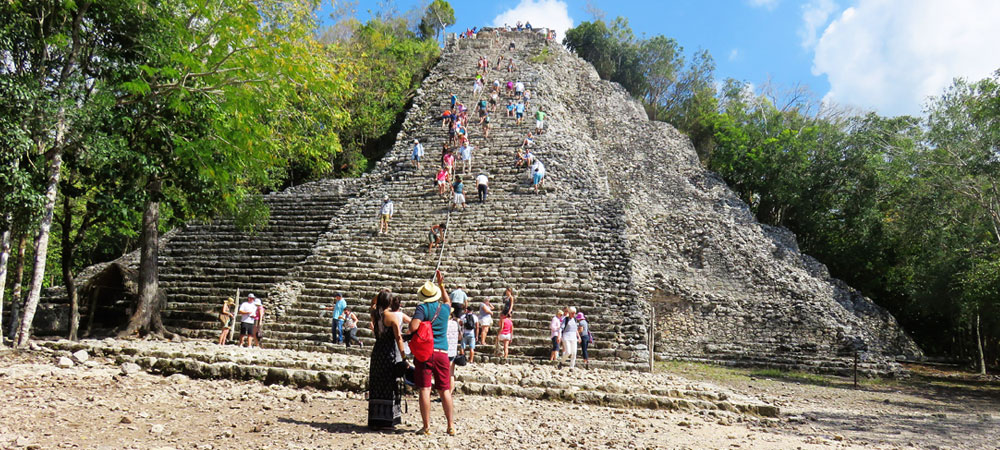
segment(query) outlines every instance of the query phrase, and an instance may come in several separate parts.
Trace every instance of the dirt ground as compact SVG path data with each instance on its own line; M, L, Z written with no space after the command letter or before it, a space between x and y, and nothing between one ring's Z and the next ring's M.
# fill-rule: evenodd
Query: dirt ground
M439 402L432 405L432 437L416 436L420 421L415 397L409 398L403 424L396 432L371 432L365 427L366 403L359 395L226 380L192 380L182 375L164 377L143 373L124 375L120 368L98 358L72 368L57 368L50 355L0 353L0 448L172 449L289 449L446 448L501 449L518 448L811 449L842 448L921 449L944 448L997 449L1000 441L1000 386L925 372L905 382L866 382L857 391L845 380L806 375L733 370L686 364L667 364L662 370L713 383L778 404L783 410L781 419L766 419L716 411L677 412L610 408L516 398L461 396L456 399L457 437L447 436Z

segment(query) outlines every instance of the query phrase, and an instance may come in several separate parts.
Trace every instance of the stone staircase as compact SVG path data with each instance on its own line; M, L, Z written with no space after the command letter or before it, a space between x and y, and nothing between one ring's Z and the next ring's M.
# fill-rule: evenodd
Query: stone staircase
M591 357L603 364L624 362L641 363L645 354L628 355L621 349L630 334L641 340L644 331L627 323L625 311L608 299L629 296L629 279L621 243L622 222L612 219L618 204L607 198L583 198L548 178L543 193L533 194L526 169L514 167L515 152L529 131L534 131L534 121L525 119L519 127L501 111L495 114L489 140L484 138L477 123L469 126L473 151L473 172L463 173L469 207L448 214L449 199L438 196L433 184L442 145L449 138L439 118L453 92L473 110L472 88L479 53L487 54L493 62L501 51L522 65L516 76L534 93L532 103L540 102L545 93L531 82L534 75L527 60L547 44L531 36L517 34L496 47L486 40L451 43L437 68L427 78L393 150L385 158L357 194L342 202L325 201L326 209L292 202L297 215L309 211L304 223L290 227L319 225L322 217L332 217L325 232L314 242L292 240L313 247L304 261L283 256L299 248L283 249L279 242L261 241L250 260L221 262L218 255L205 255L209 248L230 253L230 241L216 241L218 232L227 233L224 225L211 225L184 234L176 244L185 246L165 252L163 277L170 303L165 324L190 338L211 339L218 334L215 316L219 301L237 288L261 293L280 280L294 280L305 285L297 299L266 327L265 346L301 350L350 351L330 344L330 317L320 309L331 304L335 292L343 292L363 325L369 323L367 304L382 287L404 296L404 311L411 312L417 287L432 275L440 254L427 253L426 236L431 224L450 222L441 265L450 286L464 285L475 308L484 297L499 307L504 289L511 286L517 294L514 317L515 338L510 349L516 360L549 356L548 324L557 307L575 306L589 316L596 342ZM377 235L377 211L383 194L393 199L396 209L389 235ZM482 168L491 178L487 204L477 203L474 177ZM420 171L409 165L410 144L415 137L423 143L427 152ZM548 164L549 157L545 134L536 138L536 155ZM371 333L362 325L358 336L370 345ZM274 230L288 229L291 222L275 222ZM480 346L478 355L491 355L493 347ZM505 50L511 38L519 44L513 53ZM237 266L259 269L239 272ZM254 252L248 246L235 253ZM496 337L497 326L492 327L490 337ZM495 74L506 81L506 71ZM269 236L281 239L280 231Z

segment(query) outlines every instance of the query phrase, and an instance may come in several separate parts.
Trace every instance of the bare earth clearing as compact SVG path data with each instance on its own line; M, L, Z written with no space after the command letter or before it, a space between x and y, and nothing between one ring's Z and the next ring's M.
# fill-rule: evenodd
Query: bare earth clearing
M662 370L714 384L781 406L781 419L770 419L720 411L674 412L643 409L622 409L540 400L463 395L456 400L458 437L447 437L439 403L433 405L431 438L414 435L420 421L414 396L407 399L409 411L399 432L374 433L365 428L366 403L359 395L226 380L193 380L181 375L166 377L141 373L124 376L120 368L99 357L69 369L57 367L50 354L0 353L0 400L4 406L0 419L0 448L174 448L178 449L461 448L772 448L778 449L857 448L947 448L996 449L1000 440L1000 386L922 371L910 381L865 382L859 390L852 389L848 380L804 375L734 370L682 363L665 364Z

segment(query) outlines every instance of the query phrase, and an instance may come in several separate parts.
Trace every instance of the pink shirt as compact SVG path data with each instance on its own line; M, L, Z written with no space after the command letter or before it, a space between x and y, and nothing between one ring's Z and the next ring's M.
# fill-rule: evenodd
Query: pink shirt
M504 334L508 335L512 334L513 324L512 320L508 317L503 320L501 327L500 334Z
M560 334L561 324L561 320L558 316L554 316L550 323L550 327L551 337L558 337Z
M442 169L442 170L438 172L436 179L440 181L444 181L448 178L447 177L448 174L446 170Z

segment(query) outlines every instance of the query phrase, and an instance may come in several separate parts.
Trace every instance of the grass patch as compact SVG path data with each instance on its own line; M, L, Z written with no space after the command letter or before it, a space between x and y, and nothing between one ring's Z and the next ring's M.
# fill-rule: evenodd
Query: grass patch
M554 55L550 53L547 47L541 50L537 55L531 57L530 61L534 63L547 63L552 59Z
M749 376L759 378L763 378L782 381L817 385L826 386L830 386L836 384L830 377L812 373L793 371L784 371L777 369L756 369L749 372Z
M689 378L695 378L713 381L739 381L748 377L747 371L735 368L712 364L694 362L678 361L657 361L654 367L655 371L673 374L683 376Z

